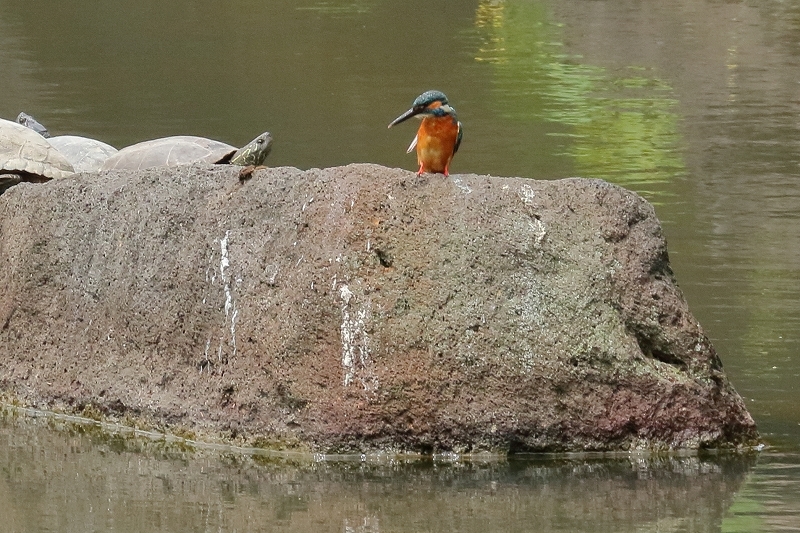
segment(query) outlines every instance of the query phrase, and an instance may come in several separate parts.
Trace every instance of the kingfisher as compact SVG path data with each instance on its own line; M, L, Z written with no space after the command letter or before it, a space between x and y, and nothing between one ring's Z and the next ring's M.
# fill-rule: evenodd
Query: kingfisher
M414 101L411 108L399 116L389 124L389 128L412 117L416 117L422 120L416 135L406 152L409 153L416 148L419 169L416 175L420 175L424 172L441 173L449 177L449 165L458 149L462 139L462 124L458 121L455 109L449 105L446 95L440 91L430 90L418 96Z

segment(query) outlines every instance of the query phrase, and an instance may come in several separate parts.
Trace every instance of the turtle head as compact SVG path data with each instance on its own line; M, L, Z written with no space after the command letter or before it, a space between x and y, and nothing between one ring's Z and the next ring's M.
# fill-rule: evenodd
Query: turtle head
M245 166L249 165L258 166L262 165L270 151L272 146L273 140L269 132L264 132L234 154L231 158L230 163L236 165Z
M32 116L24 112L20 112L16 120L18 123L38 133L44 137L49 139L50 135L46 127L39 122Z

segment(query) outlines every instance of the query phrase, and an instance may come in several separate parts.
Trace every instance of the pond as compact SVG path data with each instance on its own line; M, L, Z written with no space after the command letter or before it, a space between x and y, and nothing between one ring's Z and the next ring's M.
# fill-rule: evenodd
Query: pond
M21 418L7 411L0 422L0 504L4 510L4 531L296 531L300 532L461 531L621 532L626 531L760 531L793 527L797 515L790 496L800 492L800 462L795 454L676 456L621 455L614 457L579 455L513 457L509 459L447 456L423 460L373 457L325 460L297 455L253 455L242 450L195 449L163 439L102 431L95 427L47 417Z
M14 119L21 110L34 115L55 134L82 134L119 146L175 133L202 135L241 145L268 129L276 140L267 164L308 168L367 162L416 170L415 156L404 153L415 132L409 123L386 128L425 89L445 91L464 125L464 139L450 171L547 179L577 176L601 178L634 190L653 203L665 229L673 268L693 312L713 342L734 385L746 401L768 446L759 456L589 459L573 458L378 464L277 461L266 465L242 455L120 447L72 429L49 429L49 424L6 422L0 432L0 508L10 531L208 531L212 530L465 531L797 531L800 527L800 105L800 2L693 0L524 0L426 1L333 0L193 2L23 2L0 0L0 117Z

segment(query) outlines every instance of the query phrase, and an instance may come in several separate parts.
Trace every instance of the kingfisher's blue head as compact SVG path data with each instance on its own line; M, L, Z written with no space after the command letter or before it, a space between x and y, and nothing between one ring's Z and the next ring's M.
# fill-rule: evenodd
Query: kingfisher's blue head
M418 96L414 101L411 108L399 116L387 126L391 127L415 116L421 119L427 116L448 116L456 117L455 109L451 107L445 94L440 91L434 90L429 90Z

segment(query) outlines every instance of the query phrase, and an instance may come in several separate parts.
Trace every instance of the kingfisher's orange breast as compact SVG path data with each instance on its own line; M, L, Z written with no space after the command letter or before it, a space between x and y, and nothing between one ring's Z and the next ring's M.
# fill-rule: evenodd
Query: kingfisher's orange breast
M424 171L434 173L445 173L453 157L458 134L458 122L449 116L441 117L427 117L423 119L417 134L418 138L416 149L418 161Z

